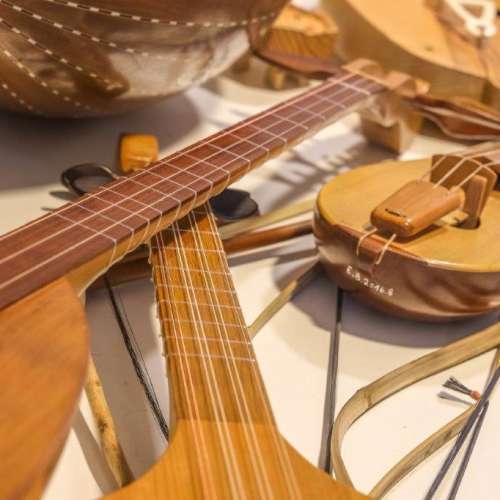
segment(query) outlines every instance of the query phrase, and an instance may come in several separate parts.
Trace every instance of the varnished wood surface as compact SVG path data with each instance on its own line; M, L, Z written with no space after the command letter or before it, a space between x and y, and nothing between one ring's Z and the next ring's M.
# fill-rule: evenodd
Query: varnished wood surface
M447 319L479 314L500 307L500 259L496 249L500 240L500 194L497 190L492 193L481 216L481 223L478 229L465 229L442 223L435 225L421 235L405 240L396 240L388 249L380 265L372 265L388 239L376 235L366 239L360 255L356 256L356 247L360 237L365 233L372 209L408 181L421 177L431 166L430 159L405 162L390 162L362 167L338 177L324 187L318 197L315 231L318 238L320 254L328 271L340 285L353 292L362 299L387 311L407 316L428 319ZM386 293L392 289L393 295Z
M170 0L161 2L150 0L83 0L77 3L66 0L0 0L0 106L5 109L46 116L96 116L127 111L144 106L213 76L226 68L248 48L247 34L248 26L263 34L285 4L285 0L202 0L188 1Z
M44 290L56 286L62 276L66 276L76 292L80 293L114 262L160 230L222 190L237 178L336 119L354 110L385 89L380 83L343 70L331 80L299 96L195 144L155 164L151 168L110 184L87 196L0 238L0 308L2 316L2 341L22 329L21 343L11 342L15 357L8 348L4 353L9 362L22 363L11 370L1 370L10 389L3 394L11 400L7 404L9 418L1 422L0 433L8 438L1 442L14 465L3 468L12 476L5 478L4 487L17 493L30 487L38 492L42 490L51 468L61 449L72 411L77 403L87 365L85 326L77 300L65 280L59 293L44 295ZM26 384L37 391L32 400L15 397ZM23 371L25 358L32 361L34 371ZM20 424L16 433L11 430L15 420L26 423L26 427ZM46 425L46 409L51 411L51 425ZM47 368L43 363L45 357L56 366ZM67 363L68 367L62 379L61 370ZM49 402L39 401L49 394ZM64 351L64 360L57 359ZM31 460L21 460L28 454ZM46 297L47 304L38 300ZM32 438L26 441L26 433Z
M326 221L334 225L348 226L354 231L361 233L369 220L371 210L386 197L410 180L419 178L428 171L431 165L430 159L403 162L392 161L361 167L338 177L322 189L318 198L318 208ZM451 270L494 272L500 272L500 258L494 247L500 240L500 191L494 191L485 208L479 230L466 230L449 225L440 225L420 237L394 242L394 248L416 259L430 262L434 265Z
M128 487L114 494L110 498L246 498L250 499L273 498L326 498L351 499L364 497L330 478L309 464L288 445L277 429L238 301L215 222L205 205L157 236L152 242L151 257L171 389L172 417L175 427L172 443L166 453L150 472Z
M252 169L297 143L333 121L358 108L385 89L382 84L342 69L337 76L303 94L209 137L154 164L149 168L108 184L73 203L67 204L48 215L0 238L0 307L4 307L46 284L66 274L77 290L81 291L109 266L141 243L150 239L153 234L198 206Z
M70 285L64 280L59 280L0 312L0 360L2 387L0 391L0 454L2 461L0 476L0 497L5 499L18 498L38 498L62 449L84 381L88 363L88 343L86 323L83 308Z
M339 27L339 33L337 47L339 55L346 60L362 57L368 57L378 61L385 66L409 73L430 82L432 92L442 97L461 95L474 98L498 109L500 105L500 34L496 35L485 43L481 49L441 22L433 9L423 0L408 0L404 2L359 0L323 0L323 4L329 9Z
M235 253L252 250L275 244L280 243L312 233L312 216L311 220L284 225L276 228L237 235L223 241L225 251L229 255ZM140 249L126 257L110 269L107 274L108 277L113 284L118 284L149 277L151 273L150 266L148 262L149 256L147 249L141 247ZM91 289L103 288L105 285L103 279L98 279L91 285Z

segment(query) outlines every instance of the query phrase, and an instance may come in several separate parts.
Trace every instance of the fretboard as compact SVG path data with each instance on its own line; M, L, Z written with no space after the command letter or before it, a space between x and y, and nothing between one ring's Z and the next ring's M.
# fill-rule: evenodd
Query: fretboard
M222 484L231 491L230 498L245 498L244 492L255 488L259 493L248 498L299 498L297 483L285 442L278 432L233 284L223 247L210 206L206 203L151 239L151 260L164 342L172 399L173 421L186 423L184 438L201 470L208 468L205 474L200 474L200 488L206 497L218 498L228 496L221 493L207 494L211 488L220 488Z
M339 70L338 75L299 96L285 102L209 137L154 164L148 169L110 183L72 203L65 205L48 215L0 237L0 309L64 275L69 275L77 286L84 286L127 253L179 218L217 194L252 169L311 135L327 125L360 107L373 96L384 91L385 87L379 83L346 70Z
M256 422L268 421L270 411L264 387L260 377L254 353L237 297L216 223L208 204L204 204L153 237L150 244L153 275L157 298L158 314L161 323L170 379L172 383L174 410L177 418L238 422L244 417ZM241 402L244 398L247 410L242 413Z

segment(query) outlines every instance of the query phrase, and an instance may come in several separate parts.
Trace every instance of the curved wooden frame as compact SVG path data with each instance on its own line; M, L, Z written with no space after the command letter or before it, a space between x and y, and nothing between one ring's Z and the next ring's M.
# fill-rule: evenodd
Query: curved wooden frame
M352 425L372 408L382 401L401 390L429 377L493 349L500 345L500 323L496 323L482 331L448 345L394 370L356 392L347 402L340 411L333 428L331 442L331 452L333 469L337 478L344 483L354 486L342 457L342 445L344 437ZM469 409L441 428L404 457L394 467L389 470L370 492L372 496L379 498L383 496L400 480L430 455L455 436L473 409ZM498 365L499 359L497 355L493 364Z

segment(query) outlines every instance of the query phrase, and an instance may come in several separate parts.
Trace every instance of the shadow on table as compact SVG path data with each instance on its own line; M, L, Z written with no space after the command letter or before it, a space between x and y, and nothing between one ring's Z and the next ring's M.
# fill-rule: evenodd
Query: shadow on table
M62 171L69 166L87 162L100 162L114 167L116 161L118 140L122 132L156 134L162 148L178 141L198 124L199 117L195 108L187 96L178 95L139 111L105 118L74 119L48 119L5 112L0 113L0 131L2 160L0 164L0 191L32 187L57 182Z

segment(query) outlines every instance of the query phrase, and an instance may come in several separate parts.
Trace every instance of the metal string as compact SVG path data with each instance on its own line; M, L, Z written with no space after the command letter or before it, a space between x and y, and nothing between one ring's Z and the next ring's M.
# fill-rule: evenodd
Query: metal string
M178 230L178 223L172 227L176 246L176 255L179 264L181 276L190 301L189 308L193 318L195 319L194 325L200 353L206 353L201 358L201 364L203 367L205 374L213 409L216 413L216 425L222 447L223 457L229 477L230 486L232 493L235 498L246 498L243 487L241 475L236 458L234 446L228 427L225 412L213 362L211 359L202 316L195 297L193 302L192 289L193 283L190 273L186 254L182 245L182 238ZM163 244L162 232L159 237Z
M112 306L115 317L117 322L125 345L133 365L135 372L147 398L152 413L165 440L169 442L169 429L165 418L162 412L151 377L130 323L119 293L114 290L106 274L103 277Z
M239 130L258 121L271 116L293 104L307 99L346 81L354 77L359 78L358 74L347 74L340 78L333 78L304 94L298 96L243 121L238 124L194 144L187 148L157 162L150 168L122 178L87 195L80 200L62 207L58 210L42 218L37 219L0 237L0 241L30 227L48 219L73 207L78 206L83 202L93 198L99 199L99 193L110 191L115 194L119 194L111 189L143 175L154 172L154 168L164 166L173 167L168 163L202 146L209 145L214 140L230 135ZM242 144L248 139L263 132L268 132L267 128L255 127L259 130L247 138L242 138L230 146ZM152 185L147 188L137 192L133 196L145 192L164 181L169 180L177 175L177 172L170 176L161 177L161 181ZM191 168L221 153L217 152L195 162L183 171L188 173ZM342 93L351 89L344 87L335 90L330 96L321 98L328 101ZM335 107L342 107L343 98L338 102L333 103L326 108L326 112ZM306 108L298 108L299 111L290 115L289 119L301 112L308 112L315 116L319 116L315 113L311 112ZM213 169L212 173L222 170L227 174L229 173L222 169L233 161L232 160L221 166ZM122 195L125 200L137 201L133 197ZM247 154L255 152L260 146L250 150ZM177 190L173 192L162 196L170 196L181 190ZM272 127L283 120L278 116L279 120L271 125ZM376 82L368 81L370 86L374 84L380 86ZM92 214L98 216L100 210ZM285 134L295 127L290 127ZM265 145L273 139L262 143ZM346 99L352 98L351 93ZM326 121L328 117L321 117ZM366 79L360 83L366 83ZM60 234L56 232L53 236Z
M266 498L273 498L270 482L263 459L262 452L253 426L250 412L239 370L231 344L231 339L224 323L225 319L221 311L221 304L213 290L215 286L209 264L207 260L203 242L200 237L195 215L191 212L188 216L190 221L194 240L193 246L200 251L196 253L200 257L200 265L208 272L202 274L208 296L207 299L214 315L221 322L216 327L222 341L221 346L225 357L228 361L227 368L239 413L248 426L244 425L243 429L250 454L252 465L256 472L257 483L262 495ZM201 210L196 210L196 213L201 213L209 223L211 228L214 224L213 215L210 208L203 204ZM241 311L236 303L235 296L231 295L234 313L241 324ZM221 265L222 269L226 270L225 259L219 254L215 254ZM251 360L254 356L249 343L245 346ZM212 232L212 242L219 238L218 233ZM227 284L231 284L225 271L223 277ZM263 489L262 478L265 484L266 493L262 493ZM226 343L230 354L228 358L226 351ZM253 439L253 448L249 441ZM240 401L240 397L243 404L243 409ZM229 360L231 360L232 368L230 366ZM228 289L233 288L228 285Z
M289 455L285 446L284 440L279 434L272 414L270 408L268 400L262 385L262 379L256 363L252 363L251 366L257 381L256 385L263 403L263 407L267 418L271 426L271 432L276 448L279 452L278 456L281 462L283 470L288 470L288 475L290 479L290 485L293 491L293 495L296 499L301 497L297 481L293 468L291 464ZM221 240L218 236L213 240L220 251L218 257L223 267L229 271L226 256L223 250ZM244 323L237 297L232 296L231 300L241 313L237 317L238 322L240 323L241 331L246 332L247 328ZM227 273L224 277L229 288L233 288L231 273ZM213 230L216 235L218 230L213 223L213 219L209 219Z
M208 448L201 423L201 419L192 376L189 366L189 360L181 356L179 359L179 366L182 380L186 396L190 393L191 397L186 397L186 402L190 415L194 415L196 419L190 418L189 422L192 428L196 446L195 450L200 452L195 454L202 477L203 484L207 484L211 491L209 498L216 498L216 494L213 479L214 475L212 469ZM151 255L156 255L158 263L154 265L154 269L158 270L161 277L159 280L156 272L153 272L154 282L156 289L156 294L158 298L160 297L159 286L163 279L163 288L165 289L167 297L171 298L171 292L166 273L167 266L165 261L167 248L163 241L162 233L155 235L156 248L154 249L150 246ZM183 351L187 353L182 332L182 328L177 308L173 306L173 302L171 299L170 306L170 313L168 317L172 325L171 331L174 335L179 346L179 339L181 339ZM165 334L164 325L167 315L164 314L160 303L157 303L159 318L161 322L162 333ZM164 343L166 350L166 336ZM208 476L205 469L208 468ZM202 452L203 456L199 456Z

